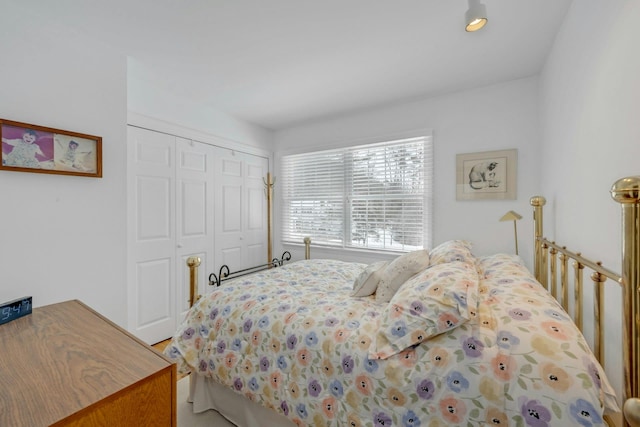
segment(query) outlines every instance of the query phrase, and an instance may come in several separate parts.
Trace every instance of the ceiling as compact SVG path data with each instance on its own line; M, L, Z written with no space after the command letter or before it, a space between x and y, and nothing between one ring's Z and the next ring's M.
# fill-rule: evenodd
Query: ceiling
M129 57L128 84L157 88L273 130L339 115L534 75L540 71L572 0L481 0L487 7L489 24L479 33L466 33L462 27L468 0L101 0L22 0L21 5L31 4L34 13L44 14L81 35L109 45Z

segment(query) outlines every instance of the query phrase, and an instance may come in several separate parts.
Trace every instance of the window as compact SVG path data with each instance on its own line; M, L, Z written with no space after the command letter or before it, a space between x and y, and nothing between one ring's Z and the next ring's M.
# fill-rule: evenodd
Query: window
M326 246L391 251L410 251L430 245L432 158L432 139L430 135L359 146L284 156L282 160L283 202L283 243L299 243L307 236L311 237L314 244Z

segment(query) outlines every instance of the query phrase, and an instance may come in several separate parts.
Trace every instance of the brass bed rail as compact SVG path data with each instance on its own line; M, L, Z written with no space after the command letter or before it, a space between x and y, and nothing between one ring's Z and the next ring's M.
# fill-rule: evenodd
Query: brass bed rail
M568 261L573 260L574 310L574 320L581 331L583 319L582 310L583 278L585 266L593 272L590 277L594 285L594 352L600 363L604 365L604 284L614 282L622 287L623 339L624 420L623 425L640 426L640 343L640 176L623 178L615 182L611 189L611 197L622 206L622 274L618 274L602 266L601 262L595 262L585 257L579 252L573 252L543 237L543 210L546 200L540 196L532 197L530 203L534 209L534 274L538 280L562 305L565 311L569 312L569 275ZM560 263L560 295L558 295L558 259Z
M228 265L223 265L219 270L218 275L211 273L209 279L209 286L219 286L223 281L271 268L282 266L285 261L291 260L291 253L285 250L280 259L275 258L263 265L252 267L234 272L230 272ZM200 298L197 291L198 285L198 268L201 264L201 259L196 256L192 256L187 259L186 264L189 269L190 281L190 287L189 308ZM305 248L305 259L310 260L310 253L311 237L305 237L303 241Z
M218 275L211 273L208 278L210 286L220 286L222 282L228 280L240 277L267 269L278 267L283 265L287 261L291 260L291 254L286 250L282 255L280 259L275 258L270 262L265 264L231 272L229 268L226 264L221 267ZM188 258L186 263L189 269L190 281L189 279L190 290L189 307L193 306L196 301L202 296L197 294L198 282L198 268L201 263L201 258L194 256Z
M289 251L284 251L280 259L275 258L271 261L265 264L247 268L232 272L226 264L220 267L218 275L211 273L208 278L210 286L220 286L224 281L233 279L268 269L282 266L287 261L291 260L291 255Z

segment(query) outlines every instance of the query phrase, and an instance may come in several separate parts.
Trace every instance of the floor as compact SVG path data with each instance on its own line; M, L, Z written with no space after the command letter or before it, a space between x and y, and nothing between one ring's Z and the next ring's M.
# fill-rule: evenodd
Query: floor
M192 404L187 401L189 393L189 376L179 375L177 385L177 427L234 427L236 426L214 411L208 411L198 414L194 414L192 410ZM167 340L153 345L155 349L162 352L171 340Z
M192 410L192 404L187 401L187 399L189 392L189 378L188 376L178 381L177 386L177 427L234 427L236 426L227 420L215 411L211 410L198 414L194 414Z

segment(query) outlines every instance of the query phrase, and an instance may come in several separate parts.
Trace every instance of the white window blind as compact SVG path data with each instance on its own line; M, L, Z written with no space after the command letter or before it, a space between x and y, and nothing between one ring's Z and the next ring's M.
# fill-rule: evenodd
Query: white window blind
M299 243L308 235L316 245L392 251L408 251L418 249L430 244L432 157L431 135L360 146L285 156L282 160L283 204L283 242Z

